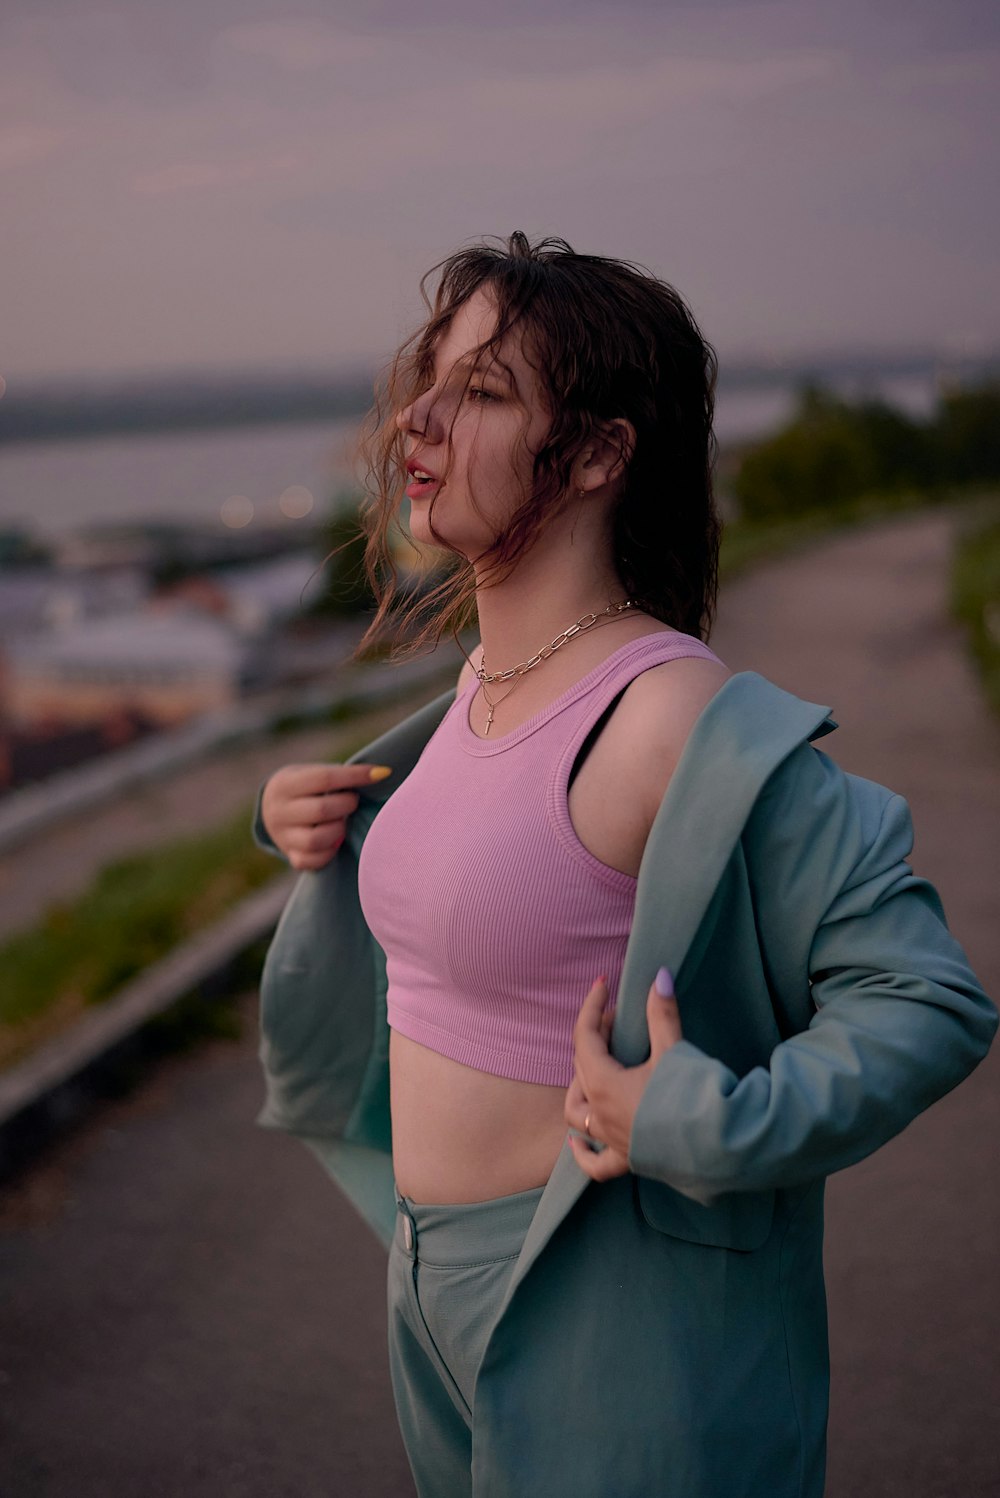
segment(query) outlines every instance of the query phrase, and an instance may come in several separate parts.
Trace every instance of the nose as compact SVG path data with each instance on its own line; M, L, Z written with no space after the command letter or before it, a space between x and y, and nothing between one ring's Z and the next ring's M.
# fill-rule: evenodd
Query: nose
M395 417L395 423L398 429L401 433L405 433L414 429L413 422L413 417L414 403L411 404L397 411Z
M429 429L433 407L433 387L424 392L397 413L395 419L398 430L426 437Z

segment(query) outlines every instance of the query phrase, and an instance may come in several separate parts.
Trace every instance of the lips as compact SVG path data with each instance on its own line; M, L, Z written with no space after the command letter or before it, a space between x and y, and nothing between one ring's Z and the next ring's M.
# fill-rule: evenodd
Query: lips
M412 500L420 499L429 497L439 486L441 480L416 459L412 458L405 463L406 471L410 474L412 482L406 486L405 493Z

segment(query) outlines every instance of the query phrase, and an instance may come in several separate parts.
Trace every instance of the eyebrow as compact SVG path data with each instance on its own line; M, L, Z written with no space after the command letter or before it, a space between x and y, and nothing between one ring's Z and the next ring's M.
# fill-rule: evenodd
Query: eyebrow
M481 374L493 376L516 391L519 387L516 378L510 368L498 359L497 355L490 355L486 352L479 352L474 360L470 354L457 361L457 367L463 369L471 375Z
M520 385L516 376L495 354L490 354L488 350L479 350L466 353L455 360L452 365L451 373L458 373L470 379L477 374L489 374L504 384L518 396L520 396ZM438 348L432 350L431 363L432 378L438 379Z

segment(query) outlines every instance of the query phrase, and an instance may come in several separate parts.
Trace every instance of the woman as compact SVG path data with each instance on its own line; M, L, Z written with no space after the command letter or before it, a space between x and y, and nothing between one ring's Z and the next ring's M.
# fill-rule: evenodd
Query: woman
M456 559L425 635L440 635L474 596L481 638L456 687L344 766L287 766L264 787L257 830L305 871L275 937L263 981L263 1054L270 1096L260 1122L301 1134L391 1243L389 1284L390 1360L401 1426L420 1494L820 1498L823 1482L828 1367L821 1258L823 1177L869 1153L970 1071L989 1047L997 1016L947 930L935 892L909 870L909 812L900 797L842 772L809 742L835 727L827 713L746 672L732 676L704 643L714 608L718 531L711 490L713 357L676 292L637 268L514 235L501 251L479 246L445 261L429 321L395 363L368 524L376 575L406 470L410 532ZM385 626L395 600L387 583L372 633Z

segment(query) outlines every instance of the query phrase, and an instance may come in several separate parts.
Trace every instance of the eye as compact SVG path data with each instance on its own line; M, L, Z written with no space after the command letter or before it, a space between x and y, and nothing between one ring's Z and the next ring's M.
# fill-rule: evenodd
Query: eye
M470 386L466 392L466 397L475 403L487 403L499 400L501 398L496 394L478 386Z

